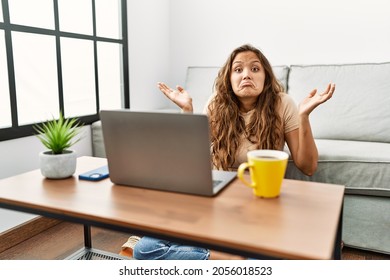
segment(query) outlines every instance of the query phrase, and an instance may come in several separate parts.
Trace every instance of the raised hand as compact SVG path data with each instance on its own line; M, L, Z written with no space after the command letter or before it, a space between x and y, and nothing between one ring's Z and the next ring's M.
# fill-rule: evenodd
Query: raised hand
M307 115L308 115L319 105L325 102L331 98L332 97L335 90L335 84L330 83L324 92L320 94L317 93L317 89L315 89L309 93L309 94L299 105L299 113L302 115L306 114Z
M159 84L158 82L158 87L166 96L183 110L183 112L193 112L192 99L190 95L188 93L183 87L179 86L177 86L175 90L169 87L164 83L160 82Z

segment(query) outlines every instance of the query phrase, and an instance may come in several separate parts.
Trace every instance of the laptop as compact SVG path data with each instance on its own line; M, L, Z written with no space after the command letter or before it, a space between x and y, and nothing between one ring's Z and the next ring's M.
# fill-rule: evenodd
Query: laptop
M214 196L230 183L236 176L237 172L212 170L210 150L209 125L207 116L198 114L187 114L160 112L141 112L125 110L102 110L100 113L105 149L108 162L109 176L111 181L116 184L159 190L206 196Z

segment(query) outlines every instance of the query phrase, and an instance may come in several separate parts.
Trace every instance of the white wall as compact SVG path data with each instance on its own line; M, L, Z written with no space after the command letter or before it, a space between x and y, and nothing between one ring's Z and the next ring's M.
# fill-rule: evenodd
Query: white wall
M250 43L260 48L268 58L273 65L280 65L321 63L330 64L336 63L379 62L390 61L390 13L387 0L292 0L171 0L171 80L175 83L184 83L187 66L222 65L231 51L235 48L245 43Z
M158 109L165 107L169 104L157 88L157 82L163 81L170 82L170 0L141 0L139 1L128 1L128 28L129 38L130 92L130 107L141 110Z

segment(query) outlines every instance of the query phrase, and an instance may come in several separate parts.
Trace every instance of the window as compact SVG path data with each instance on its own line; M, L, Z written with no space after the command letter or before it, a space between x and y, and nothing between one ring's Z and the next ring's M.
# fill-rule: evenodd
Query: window
M3 18L2 5L0 5L0 22L3 23L4 22Z
M22 0L8 0L9 9L8 12L10 15L12 25L13 24L45 28L53 30L55 29L53 0L36 0L32 1Z
M5 46L4 31L0 29L0 102L1 106L0 115L0 129L2 128L11 126L11 112L10 101L8 81L7 61L6 50Z
M79 117L83 123L88 124L99 119L99 109L108 109L129 108L128 48L127 39L127 13L126 0L1 0L0 13L0 105L0 141L31 135L33 131L33 125L59 116L59 112L64 112L65 117Z
M58 110L59 99L58 92L57 66L56 59L55 37L46 35L20 32L12 32L12 39L13 55L15 83L17 92L16 96L16 100L18 116L18 124L22 125L34 123L50 119L52 114Z

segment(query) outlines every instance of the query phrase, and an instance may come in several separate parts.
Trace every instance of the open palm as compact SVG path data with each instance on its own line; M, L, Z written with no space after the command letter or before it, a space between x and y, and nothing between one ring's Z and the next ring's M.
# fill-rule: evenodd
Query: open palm
M299 104L299 113L301 114L305 114L309 115L317 106L325 102L331 98L332 97L335 90L335 84L329 84L324 92L320 94L318 94L316 89L310 92L308 96Z
M191 97L186 90L180 86L177 86L176 89L173 89L168 86L164 83L158 83L158 88L172 101L177 105L184 111L192 111L192 99Z

